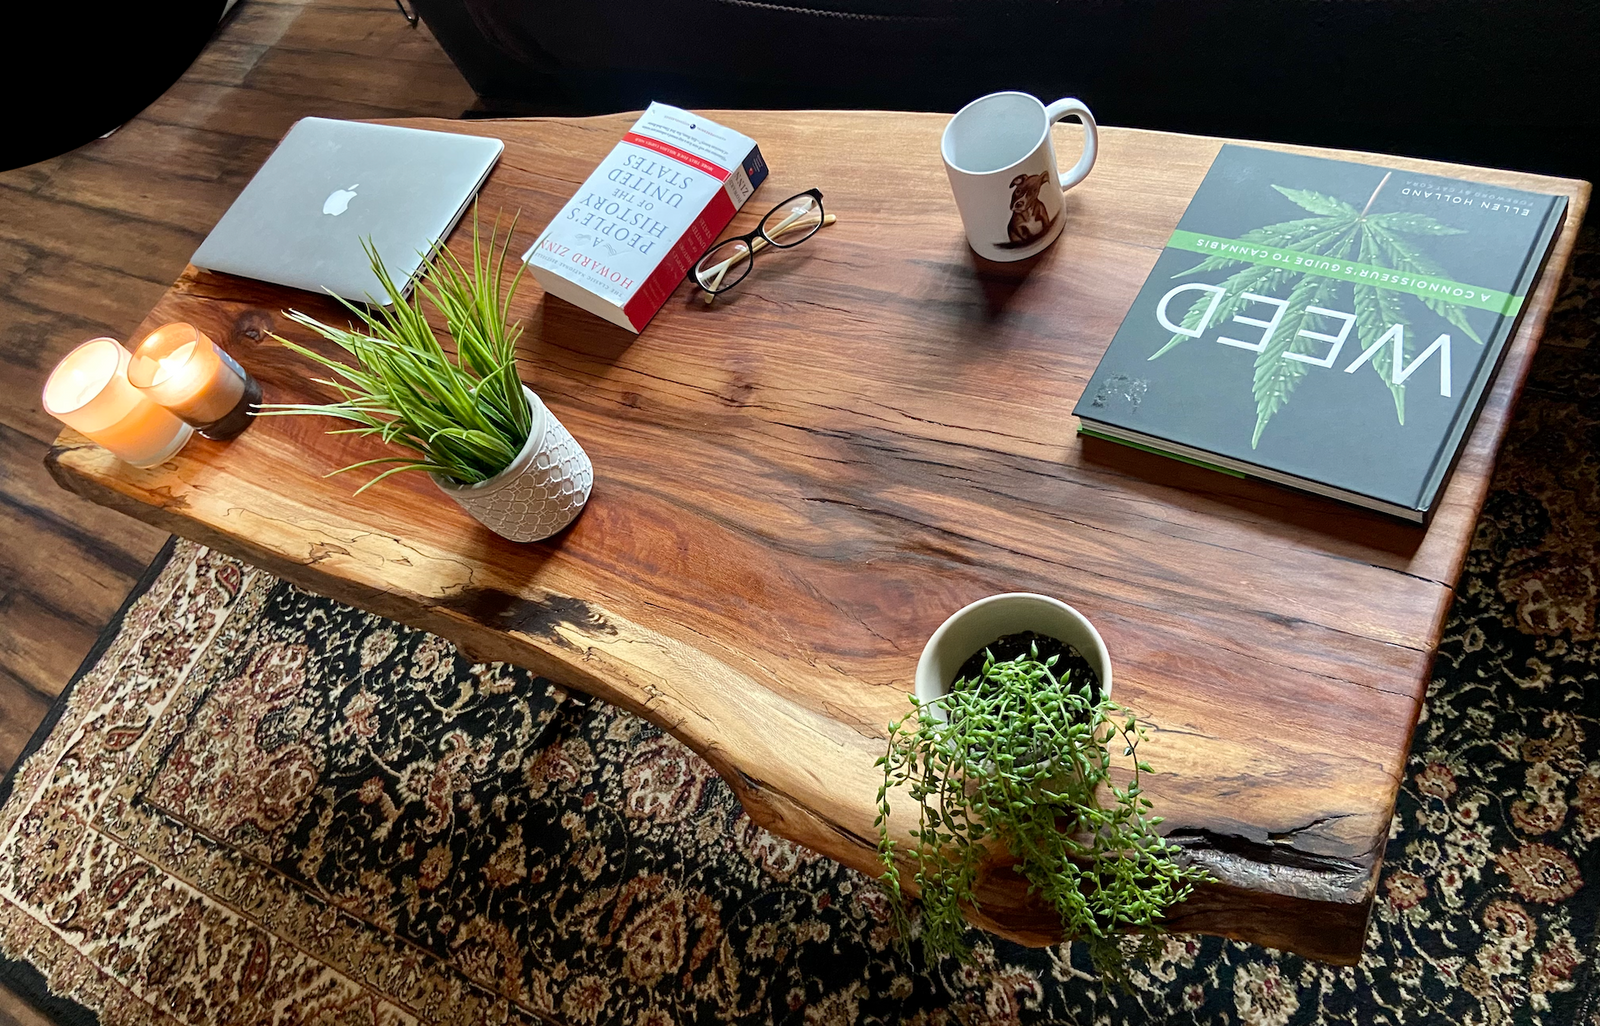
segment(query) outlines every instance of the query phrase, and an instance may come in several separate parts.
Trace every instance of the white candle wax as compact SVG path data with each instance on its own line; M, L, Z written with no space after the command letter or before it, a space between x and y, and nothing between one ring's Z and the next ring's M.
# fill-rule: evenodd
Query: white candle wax
M132 465L146 467L160 463L178 451L191 435L192 429L173 414L148 399L129 383L126 374L131 355L114 339L100 338L84 343L63 358L47 380L43 393L43 406L48 413Z

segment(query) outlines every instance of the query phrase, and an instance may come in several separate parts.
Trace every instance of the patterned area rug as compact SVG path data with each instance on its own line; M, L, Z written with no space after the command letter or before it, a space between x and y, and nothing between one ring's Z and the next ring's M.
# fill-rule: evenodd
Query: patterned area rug
M37 966L52 989L112 1023L406 1023L1135 1024L1152 1023L1599 1024L1600 882L1600 457L1600 256L1590 232L1513 428L1449 623L1398 807L1362 966L1338 968L1215 938L1172 937L1131 996L1097 986L1079 949L1031 950L979 937L977 965L925 964L896 953L881 892L865 878L756 828L704 762L647 723L510 668L469 664L444 642L306 593L211 551L182 542L71 691L53 729L21 767L0 817L0 944L15 982Z

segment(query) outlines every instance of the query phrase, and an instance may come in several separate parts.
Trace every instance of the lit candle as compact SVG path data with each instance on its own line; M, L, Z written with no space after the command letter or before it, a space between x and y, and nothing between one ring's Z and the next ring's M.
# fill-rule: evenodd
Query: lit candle
M175 322L160 327L147 336L134 351L128 374L129 380L149 398L171 411L206 437L221 440L233 439L249 425L252 412L261 399L260 388L253 378L197 328L187 323Z
M42 397L45 411L134 466L147 467L161 463L181 449L192 433L193 428L134 388L126 378L131 355L113 338L97 338L78 346L59 363L47 380Z
M161 385L175 374L184 369L194 352L196 343L191 341L182 345L169 356L160 358L157 362L157 369L152 381L152 385Z

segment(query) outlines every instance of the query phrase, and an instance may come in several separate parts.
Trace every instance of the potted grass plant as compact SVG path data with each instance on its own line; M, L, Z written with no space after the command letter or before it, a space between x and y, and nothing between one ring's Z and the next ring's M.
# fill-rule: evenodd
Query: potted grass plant
M878 801L879 854L903 944L910 938L910 918L900 870L910 866L921 907L921 941L929 959L947 954L968 957L966 909L975 909L981 872L998 856L1014 860L1014 869L1059 916L1065 938L1084 942L1094 966L1104 979L1128 985L1124 937L1142 935L1136 954L1153 952L1163 911L1187 897L1206 874L1177 860L1178 850L1160 837L1140 780L1153 769L1136 754L1143 732L1129 711L1111 701L1111 666L1104 644L1095 628L1072 607L1043 595L1009 594L985 598L957 612L931 637L918 664L912 714L890 725ZM907 847L890 835L891 802L902 791L916 804L918 818Z
M337 391L339 401L320 404L270 404L260 415L322 415L355 424L329 433L376 438L410 452L360 461L329 474L383 466L357 493L392 475L408 471L426 471L438 487L484 525L519 543L544 539L567 527L587 502L593 483L593 467L586 453L538 396L521 382L516 366L516 342L522 326L509 323L509 311L523 269L520 265L506 289L501 287L515 219L501 240L497 224L485 244L474 211L470 267L442 246L425 262L410 298L397 286L369 239L362 244L390 303L363 307L339 299L355 320L346 328L328 324L295 310L288 318L336 345L355 365L274 335L286 347L328 369L333 376L314 380ZM446 346L427 319L428 306L443 318L451 345Z

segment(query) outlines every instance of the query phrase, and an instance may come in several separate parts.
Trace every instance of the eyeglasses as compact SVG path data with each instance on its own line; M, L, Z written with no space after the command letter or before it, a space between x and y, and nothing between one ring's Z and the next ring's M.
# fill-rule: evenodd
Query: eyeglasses
M820 189L812 189L784 200L764 216L755 231L716 243L701 257L692 270L693 281L707 293L706 301L738 284L748 273L753 263L754 254L769 245L781 248L790 248L804 242L824 225L833 223L835 217L824 214Z

